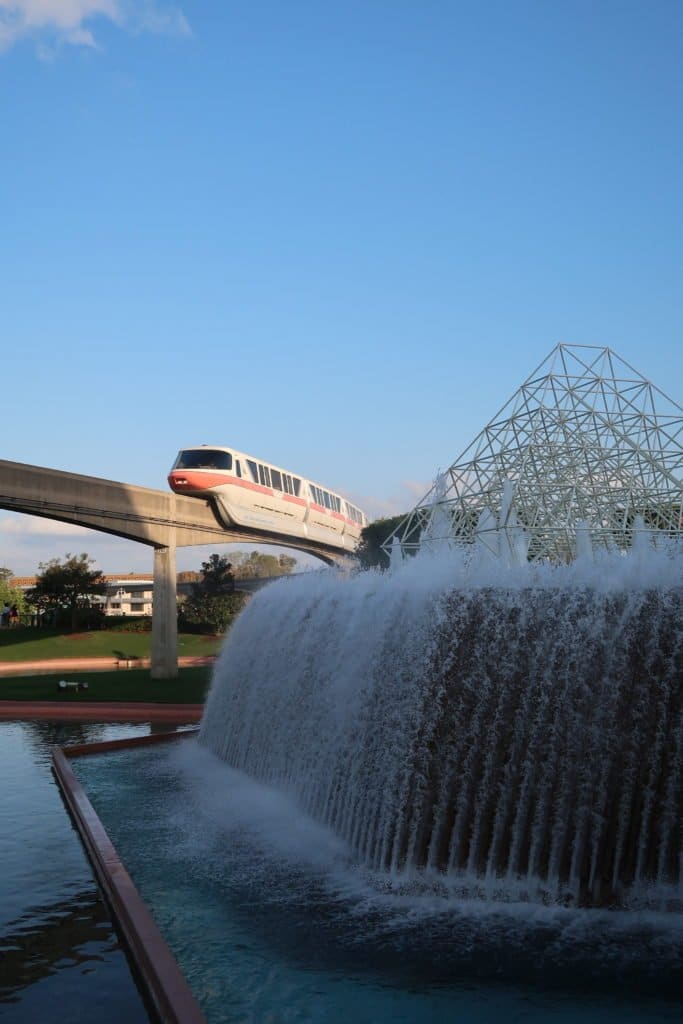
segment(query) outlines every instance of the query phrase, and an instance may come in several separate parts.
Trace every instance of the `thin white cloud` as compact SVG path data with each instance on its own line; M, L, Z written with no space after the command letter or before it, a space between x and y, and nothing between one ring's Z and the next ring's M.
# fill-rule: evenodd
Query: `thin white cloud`
M180 9L175 7L160 6L153 2L136 3L129 14L129 23L134 30L162 34L188 36L192 34L190 26L186 18Z
M378 518L389 518L410 512L429 490L433 482L426 483L418 481L405 480L400 483L399 493L383 498L367 495L349 495L349 498L363 510L371 521Z
M25 536L31 535L46 536L73 536L86 535L93 532L85 528L77 525L40 517L24 516L17 514L0 515L0 538L6 535Z
M67 552L87 552L94 560L96 566L106 572L150 572L153 560L153 553L150 547L70 524L44 518L13 513L0 513L0 567L9 568L15 576L34 575L39 571L39 565L55 558L63 559Z
M146 32L180 35L191 35L191 29L180 8L149 0L49 0L0 0L0 51L7 50L22 39L32 39L43 56L63 44L96 49L98 44L95 32L98 21L105 20L121 28L135 33Z

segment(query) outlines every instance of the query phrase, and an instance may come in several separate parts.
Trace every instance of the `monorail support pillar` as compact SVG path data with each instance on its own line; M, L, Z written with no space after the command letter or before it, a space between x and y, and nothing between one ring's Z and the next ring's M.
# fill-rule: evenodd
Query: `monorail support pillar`
M171 528L169 532L169 545L164 547L154 547L154 575L152 630L151 677L155 679L169 679L178 677L177 635L176 555L175 529Z

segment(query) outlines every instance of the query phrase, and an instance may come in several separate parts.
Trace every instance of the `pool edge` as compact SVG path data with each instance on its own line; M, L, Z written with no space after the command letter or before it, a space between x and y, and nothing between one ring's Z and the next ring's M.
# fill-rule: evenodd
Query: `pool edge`
M125 748L152 745L197 735L197 730L192 730L68 747L55 746L52 750L52 769L67 807L92 866L98 883L123 938L132 963L145 992L160 1021L170 1024L206 1024L206 1020L179 966L161 933L150 911L137 890L103 825L71 767L70 758Z

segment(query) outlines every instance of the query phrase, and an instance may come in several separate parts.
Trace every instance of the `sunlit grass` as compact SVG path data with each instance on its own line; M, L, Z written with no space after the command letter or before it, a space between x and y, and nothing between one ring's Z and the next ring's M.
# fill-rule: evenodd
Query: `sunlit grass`
M102 657L121 659L151 657L151 633L120 632L104 630L72 634L54 630L19 627L0 630L0 663L25 661L48 660L57 658ZM223 637L191 634L181 634L178 639L178 656L216 655L220 649Z
M212 669L208 666L181 669L176 679L164 680L152 679L148 669L125 669L103 672L78 672L64 671L54 674L0 677L0 700L45 700L65 702L82 701L192 703L203 703L210 684ZM80 690L70 689L61 689L58 684L61 679L88 684L86 688Z

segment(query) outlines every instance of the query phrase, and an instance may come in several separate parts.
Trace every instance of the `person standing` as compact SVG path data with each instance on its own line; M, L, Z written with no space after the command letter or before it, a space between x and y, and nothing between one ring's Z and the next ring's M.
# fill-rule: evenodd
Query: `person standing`
M10 607L6 600L0 612L0 627L9 627L10 621Z
M18 610L16 604L12 604L10 608L9 615L9 627L16 627L19 622L19 617Z

